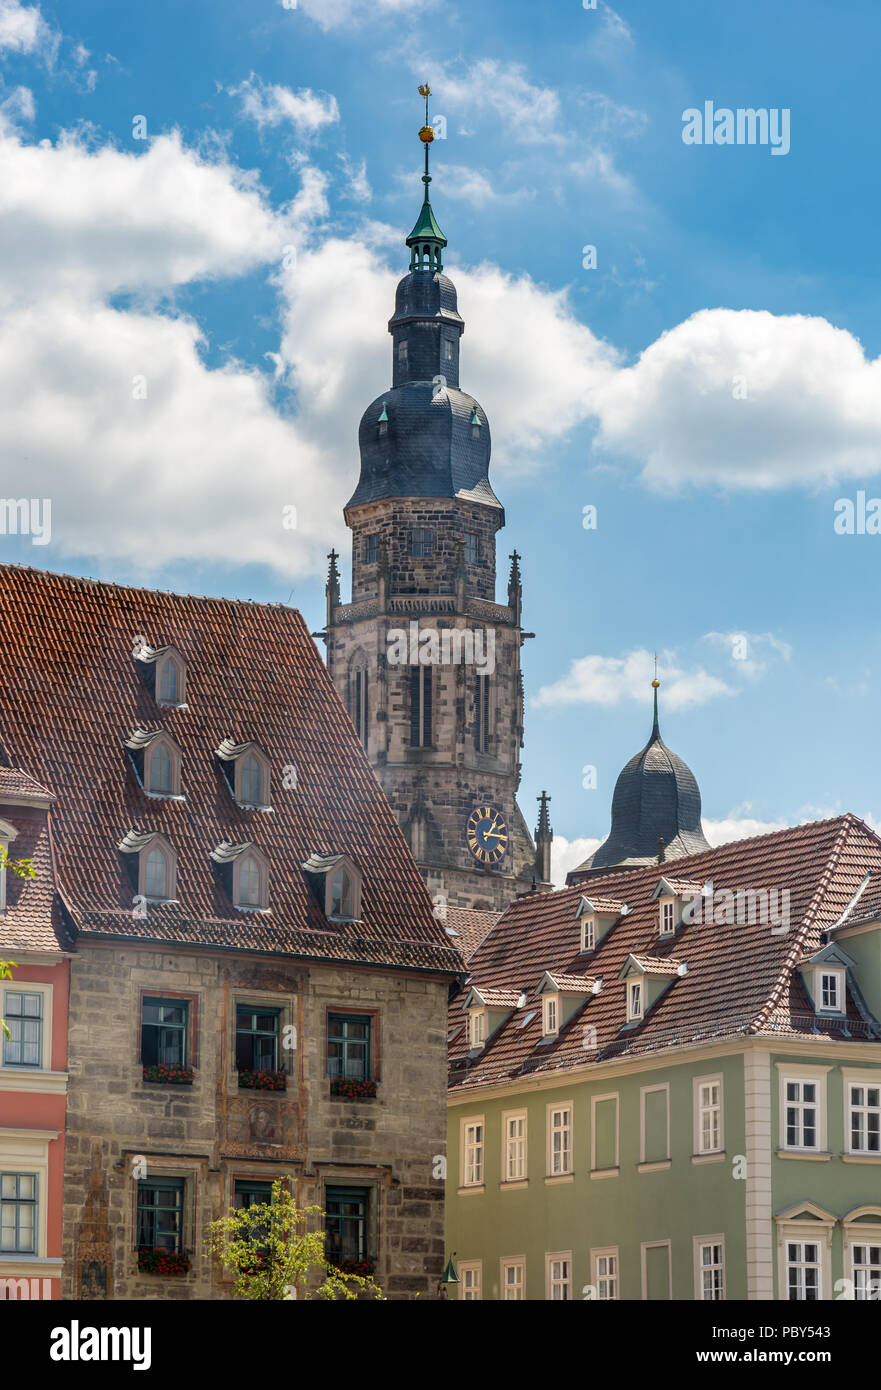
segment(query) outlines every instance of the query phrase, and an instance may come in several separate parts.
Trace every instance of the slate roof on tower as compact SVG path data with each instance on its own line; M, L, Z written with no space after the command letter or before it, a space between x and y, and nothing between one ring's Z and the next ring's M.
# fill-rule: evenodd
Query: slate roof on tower
M454 974L463 968L460 956L433 913L431 900L391 810L298 611L283 606L162 593L0 565L0 735L3 762L56 797L50 814L57 888L80 935L276 953ZM177 853L177 901L150 904L144 920L133 914L133 887L120 846L129 832L164 834ZM211 852L222 842L254 844L271 867L270 912L237 911L226 892ZM329 920L301 865L312 855L348 854L362 874L360 921ZM133 728L167 731L181 752L181 797L159 797L145 793L126 744ZM272 767L271 810L238 805L216 752L224 739L257 743ZM132 652L139 636L152 647L171 645L186 663L186 706L158 704ZM43 868L50 862L47 844L39 846ZM0 924L0 947L9 939Z
M450 1028L461 1029L463 1003L472 987L526 993L525 1006L513 1009L477 1056L471 1055L467 1031L454 1037L450 1051L452 1089L485 1085L707 1040L753 1035L881 1041L881 1023L871 1017L849 973L845 1014L836 1020L816 1014L797 966L840 921L870 874L864 897L881 905L881 839L857 817L849 814L722 846L691 857L678 866L691 882L712 883L714 890L763 889L789 892L789 930L775 935L769 923L681 922L671 938L659 938L658 902L653 896L664 866L656 865L597 878L595 889L629 905L589 952L581 952L581 919L576 914L583 888L524 895L511 904L471 958L469 979L450 1005ZM542 1039L542 1015L535 984L548 973L555 977L588 976L602 979L602 988L574 1012L554 1039ZM632 956L663 988L641 1022L628 1024L622 967ZM674 962L687 968L665 987L661 971ZM591 1025L595 1046L585 1047L585 1025ZM856 903L847 922L863 916Z

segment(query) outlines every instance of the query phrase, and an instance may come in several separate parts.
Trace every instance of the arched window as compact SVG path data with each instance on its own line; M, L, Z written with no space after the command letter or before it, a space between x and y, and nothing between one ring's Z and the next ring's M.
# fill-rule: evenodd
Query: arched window
M357 660L351 672L350 693L351 716L359 739L364 747L368 747L369 719L369 684L366 663L363 658Z
M183 659L174 648L159 649L155 657L155 696L158 702L163 705L180 706L185 700L186 666Z
M254 805L260 805L262 801L262 780L260 764L254 755L250 754L245 760L241 769L240 780L240 798L243 802Z
M165 853L158 846L154 846L147 854L144 879L144 887L145 897L165 900L168 896L168 867Z
M333 874L331 880L329 917L343 917L351 915L350 911L351 903L351 885L349 876L343 868L338 868Z
M243 861L240 867L238 885L238 905L248 907L261 907L261 897L260 869L254 857L248 854Z
M164 743L159 743L150 755L150 770L148 791L171 794L173 789L172 780L172 762L168 749Z
M178 670L174 661L169 659L163 664L160 686L160 699L164 702L177 703L179 698L179 687Z

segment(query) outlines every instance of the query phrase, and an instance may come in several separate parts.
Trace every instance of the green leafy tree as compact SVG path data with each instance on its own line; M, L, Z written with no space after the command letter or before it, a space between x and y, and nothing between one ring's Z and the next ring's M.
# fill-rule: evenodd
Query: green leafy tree
M248 1300L288 1300L298 1296L306 1299L355 1300L361 1292L383 1300L382 1291L372 1278L343 1272L329 1262L325 1253L325 1236L323 1230L307 1230L310 1219L325 1215L317 1205L299 1209L286 1184L278 1180L273 1182L271 1201L235 1210L208 1225L206 1235L209 1251L232 1276L237 1297ZM315 1273L322 1275L317 1287L308 1288L309 1276Z
M17 877L33 879L36 874L31 860L11 860L6 849L0 846L0 872L9 868ZM13 978L11 972L16 965L15 961L6 961L0 960L0 980ZM0 1014L0 1028L8 1039L10 1035L8 1027L4 1018Z

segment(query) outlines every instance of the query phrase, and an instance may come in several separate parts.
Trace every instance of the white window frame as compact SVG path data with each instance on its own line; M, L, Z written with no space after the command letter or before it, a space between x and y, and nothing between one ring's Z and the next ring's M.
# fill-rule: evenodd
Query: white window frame
M668 938L675 935L677 923L677 897L667 896L661 898L659 902L659 937Z
M503 1112L501 1117L502 1125L502 1182L515 1184L528 1181L528 1112L524 1109ZM520 1147L519 1164L514 1165L521 1168L522 1172L511 1174L510 1169L511 1148L512 1144ZM522 1134L512 1138L509 1133L509 1127L512 1122L522 1124Z
M724 1153L725 1142L724 1129L724 1081L722 1073L698 1076L693 1079L693 1155L698 1157ZM703 1120L706 1113L716 1114L716 1125L718 1142L709 1146L704 1146L704 1129ZM702 1094L703 1088L718 1087L718 1100L705 1102Z
M829 968L821 966L816 969L816 1013L837 1015L845 1012L845 970L841 968ZM824 991L824 982L827 978L835 981L835 996L837 1001L834 1005L824 1003L823 995Z
M245 912L265 912L269 910L269 861L256 845L251 844L247 850L235 858L232 869L233 905L237 910ZM245 903L241 901L240 881L242 867L249 858L254 861L258 874L258 903Z
M813 1067L776 1063L780 1073L778 1126L779 1150L791 1153L825 1153L827 1148L826 1137L826 1077L829 1067ZM808 1146L798 1143L793 1145L788 1142L787 1110L794 1106L800 1113L799 1131L800 1139L804 1133L804 1108L813 1107L816 1112L816 1144ZM817 1101L811 1102L803 1099L787 1100L787 1087L790 1083L802 1087L806 1084L815 1084Z
M592 1284L596 1292L596 1301L620 1301L620 1270L619 1247L593 1248L590 1253Z
M0 820L0 850L8 854L10 844L18 837L19 831L5 820ZM5 913L7 902L7 871L4 854L3 862L0 866L0 913Z
M789 1245L817 1244L819 1252L818 1264L820 1271L818 1288L819 1300L791 1300L796 1301L824 1301L832 1296L831 1261L831 1243L836 1218L826 1214L813 1217L793 1208L794 1214L777 1218L778 1263L778 1301L789 1301Z
M37 1272L34 1261L47 1259L48 1238L49 1144L60 1136L58 1130L0 1129L0 1171L37 1176L37 1208L35 1234L36 1255L12 1251L0 1251L0 1274L7 1278ZM59 1254L57 1275L45 1269L39 1269L39 1273L54 1277L61 1275L61 1258Z
M151 798L162 799L181 799L182 767L182 753L174 739L163 731L145 746L143 752L143 789ZM152 777L152 760L160 749L164 749L169 759L170 769L170 789L161 789L153 786Z
M842 1067L842 1076L844 1088L844 1152L849 1156L881 1160L881 1072L861 1072ZM865 1119L874 1112L879 1112L879 1148L874 1149L853 1147L853 1130L852 1117L855 1110L860 1112ZM865 1093L869 1088L879 1091L879 1106L869 1105L867 1095L862 1103L854 1105L852 1095L852 1087L861 1087ZM863 1138L866 1138L867 1124L863 1123Z
M19 977L0 982L0 1006L5 1003L6 992L40 994L42 998L41 1062L39 1067L3 1062L4 1049L3 1045L4 1039L0 1035L0 1076L4 1071L7 1076L35 1077L40 1074L51 1071L52 1046L53 998L54 987L52 983L34 982ZM5 1083L0 1079L0 1092L7 1089ZM4 1008L0 1008L0 1018L4 1013Z
M485 1183L486 1147L486 1131L484 1114L463 1116L460 1122L460 1189L467 1190L483 1189ZM480 1139L469 1138L469 1131L480 1129ZM473 1159L469 1159L469 1154L477 1155Z
M138 853L138 893L149 902L173 902L177 900L177 855L175 849L163 835L157 833ZM150 854L157 850L164 855L166 870L166 895L160 899L147 894L147 864Z
M545 1260L545 1275L546 1301L572 1301L572 1251L558 1251L546 1253ZM557 1274L554 1269L554 1265L558 1262L566 1267ZM555 1288L563 1291L563 1295L559 1298L554 1297Z
M640 976L636 979L627 979L627 1022L634 1022L643 1020L645 1011L645 976ZM634 1004L634 999L638 999L638 1006Z
M611 1176L618 1173L620 1165L620 1101L618 1092L600 1094L591 1098L591 1177ZM598 1104L609 1101L615 1101L615 1159L613 1167L600 1169L596 1165L596 1115Z
M820 1237L800 1236L787 1238L784 1243L785 1282L784 1289L787 1301L824 1301L823 1241ZM794 1270L803 1272L797 1278L797 1283L803 1293L807 1286L806 1274L808 1270L817 1270L817 1300L809 1300L805 1298L790 1299L790 1273ZM817 1250L817 1260L808 1259L809 1250L813 1247Z
M501 1257L500 1262L500 1284L499 1297L500 1301L526 1301L526 1256L517 1257ZM510 1284L507 1279L508 1270L514 1271L518 1277ZM509 1289L516 1291L513 1297L509 1296Z
M855 1301L879 1301L881 1297L881 1265L862 1261L857 1266L856 1253L858 1247L872 1247L878 1249L881 1256L881 1207L865 1206L857 1209L844 1218L843 1233L844 1271L851 1281L852 1291L851 1297ZM858 1284L869 1282L873 1287L865 1292L858 1291ZM859 1276L866 1271L870 1274L867 1282ZM875 1218L871 1222L861 1219L868 1216Z
M483 1048L487 1039L487 1010L483 1008L476 1008L469 1011L469 1040L471 1049Z
M581 940L580 949L581 953L591 952L595 950L596 946L596 918L595 914L586 913L581 920Z
M640 1164L648 1163L652 1165L662 1162L666 1163L670 1161L670 1139L671 1135L670 1126L671 1122L670 1105L670 1082L640 1087ZM645 1101L648 1093L659 1091L666 1092L666 1153L661 1159L646 1159Z
M725 1241L724 1234L704 1236L693 1237L694 1255L694 1301L725 1301L726 1297ZM718 1297L708 1298L704 1285L704 1274L717 1271L720 1273L720 1292ZM706 1249L718 1250L721 1258L708 1264L703 1262L703 1253Z
M267 807L271 804L271 763L258 745L251 742L235 760L233 769L234 797L237 805L246 809L255 809ZM242 786L244 766L249 758L254 758L259 770L260 786L260 799L256 801L245 800Z
M574 1143L573 1124L574 1107L571 1101L549 1102L546 1107L547 1148L546 1161L546 1177L557 1178L570 1176L574 1173L573 1154ZM553 1165L555 1157L554 1138L558 1133L564 1138L559 1152L561 1161L566 1165L555 1169ZM565 1116L564 1122L558 1125L553 1122L556 1115Z
M483 1301L483 1281L482 1276L483 1264L482 1260L470 1260L468 1261L460 1261L458 1272L460 1280L460 1287L457 1301Z
M547 1037L557 1036L559 1032L559 994L552 992L542 995L542 1036Z

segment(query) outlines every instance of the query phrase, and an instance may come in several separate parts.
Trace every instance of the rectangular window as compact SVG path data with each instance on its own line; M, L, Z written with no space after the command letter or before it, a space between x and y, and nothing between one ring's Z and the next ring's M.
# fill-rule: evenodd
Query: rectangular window
M666 1084L661 1086L641 1088L641 1163L652 1163L669 1159L669 1089Z
M696 1283L695 1298L699 1301L721 1301L725 1299L724 1280L724 1244L720 1236L707 1240L696 1240L695 1256L696 1260Z
M618 1096L617 1094L592 1098L592 1171L617 1170L619 1162L618 1141Z
M878 1086L850 1082L847 1087L848 1101L848 1112L849 1152L855 1154L881 1154L881 1082Z
M43 1027L42 1020L43 997L41 993L33 993L15 990L6 990L4 1002L4 1012L10 1037L4 1035L3 1050L3 1065L42 1068Z
M36 1254L38 1179L35 1174L12 1173L5 1172L0 1175L0 1251L24 1254Z
M722 1077L706 1077L694 1079L695 1099L694 1153L698 1155L719 1152L723 1149L722 1128Z
M331 1078L342 1077L353 1079L372 1079L371 1050L371 1018L361 1015L351 1016L331 1013L328 1017L328 1074Z
M236 1179L234 1186L234 1208L239 1209L248 1209L252 1206L270 1203L272 1198L272 1183L255 1179Z
M786 1241L786 1265L787 1297L788 1301L818 1301L822 1298L821 1248L818 1242L804 1241Z
M408 364L408 340L401 340L398 344L398 363L401 368L406 368Z
M459 1297L461 1301L482 1301L482 1261L461 1262L459 1267L460 1287Z
M487 1015L485 1010L472 1010L470 1017L470 1044L472 1048L482 1048L486 1041Z
M572 1106L568 1105L549 1105L547 1109L548 1137L548 1176L563 1176L572 1172Z
M643 999L642 980L628 982L627 991L628 1021L640 1020L643 1016Z
M571 1283L572 1273L572 1264L571 1253L552 1253L546 1256L546 1296L549 1301L571 1301L572 1295Z
M465 558L468 563L479 563L480 556L479 543L479 538L476 533L466 532L465 537Z
M452 362L454 355L454 344L452 339L446 336L444 338L444 360L447 362Z
M672 935L675 931L675 909L676 905L674 899L664 899L661 903L660 934L663 936Z
M514 1259L501 1259L501 1301L525 1301L525 1256Z
M591 915L586 915L582 918L581 937L581 952L592 951L595 949L595 918Z
M785 1083L785 1148L817 1149L819 1145L818 1132L818 1084L814 1081L791 1080L787 1079Z
M617 1247L606 1250L597 1250L592 1252L593 1274L593 1284L596 1291L596 1299L600 1301L617 1301L619 1297L619 1264Z
M820 981L821 1008L825 1011L841 1012L842 1007L842 977L840 972L833 972L829 973L821 972Z
M509 1182L521 1181L527 1179L527 1112L503 1114L503 1140L504 1144L503 1163L503 1180Z
M327 1185L325 1197L326 1223L325 1227L326 1235L325 1248L328 1256L335 1264L345 1260L362 1260L368 1258L368 1231L369 1189L355 1187L340 1187Z
M379 559L380 541L379 533L372 533L365 536L364 541L364 563L369 564L377 563Z
M369 733L369 699L367 670L360 665L353 673L353 686L352 695L354 707L354 722L357 734L363 746L367 748Z
M183 1247L183 1210L185 1187L185 1180L181 1178L170 1178L159 1180L140 1180L137 1186L137 1247L180 1252Z
M142 1002L141 1041L141 1059L144 1065L165 1064L187 1065L187 1041L188 1003L184 1000L143 997Z
M484 1128L483 1117L462 1121L462 1186L481 1186L484 1181Z
M854 1299L858 1301L881 1301L881 1244L858 1243L851 1246L851 1257L852 1277L854 1288Z
M543 1013L543 1036L554 1036L558 1031L558 1000L555 994L545 995L542 1001Z
M252 1071L278 1070L280 1018L280 1010L256 1008L241 1005L237 1007L236 1024L236 1064L239 1071L254 1070Z
M432 558L434 553L434 538L432 530L423 528L411 528L410 533L410 557L415 558Z
M432 670L430 666L416 666L411 670L410 683L410 743L411 747L431 746L432 740Z
M475 673L475 706L474 745L477 752L490 752L490 709L491 697L490 676Z

